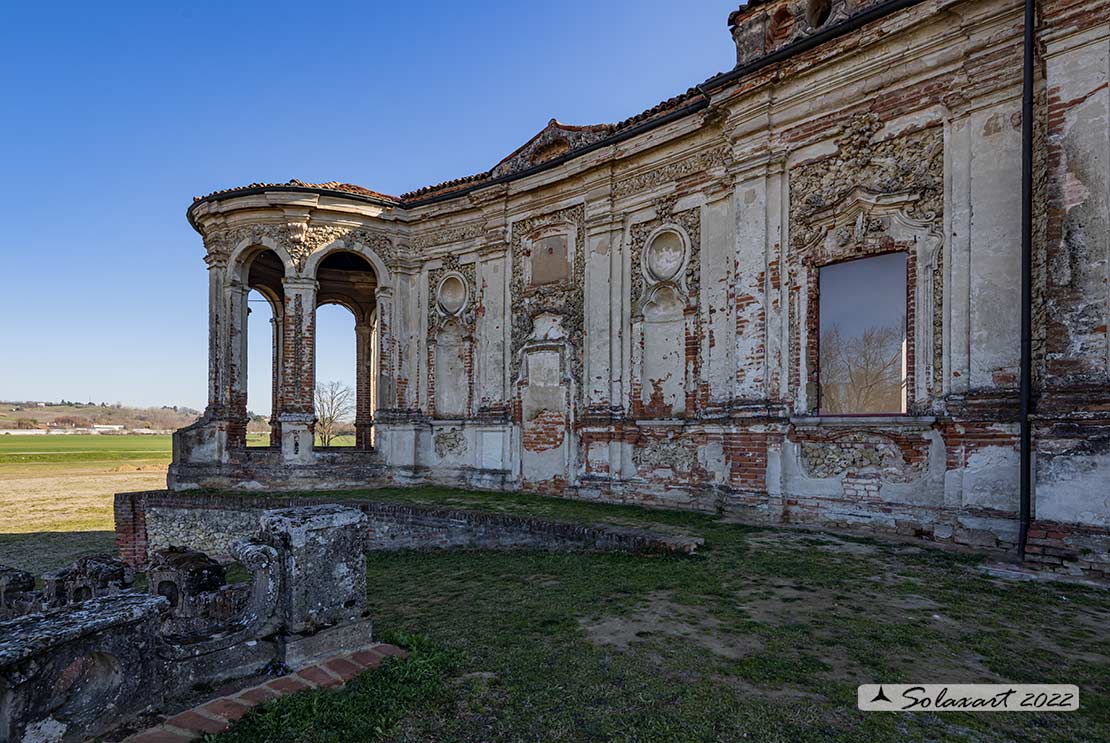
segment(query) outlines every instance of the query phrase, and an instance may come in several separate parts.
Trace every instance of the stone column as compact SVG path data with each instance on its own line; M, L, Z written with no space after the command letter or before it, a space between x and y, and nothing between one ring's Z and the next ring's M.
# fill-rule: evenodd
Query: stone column
M585 261L585 314L586 334L584 390L588 404L593 411L611 413L621 404L619 397L614 400L611 395L612 391L613 361L612 346L619 343L619 334L612 329L619 326L619 315L614 319L614 297L614 279L612 275L614 246L619 245L622 222L619 216L614 215L608 194L590 204L587 215L586 234L582 241L580 260Z
M314 428L316 418L314 408L315 371L314 366L314 339L316 298L318 283L312 278L286 277L283 282L285 293L285 307L283 313L282 361L280 370L282 386L282 409L279 417L283 461L288 464L310 464L313 460Z
M374 326L372 321L360 320L355 326L356 340L356 407L355 424L357 449L367 451L372 450L373 402L373 334Z
M248 287L235 283L228 287L225 292L227 310L227 383L228 439L227 444L229 449L242 448L246 446L246 430L248 422L247 407L247 357Z
M377 307L376 337L375 341L378 358L376 369L375 389L377 408L395 408L399 406L396 387L396 377L398 362L398 349L393 337L394 296L392 288L380 287L375 292Z
M271 432L270 441L270 447L281 447L281 429L280 416L283 410L282 375L282 347L284 338L283 327L283 308L273 303L272 307L274 315L271 320L272 332L272 397L270 421Z
M208 401L205 416L211 419L219 419L226 416L226 408L225 359L226 339L223 326L224 286L227 258L222 253L210 253L206 258L209 274L209 318L208 391Z

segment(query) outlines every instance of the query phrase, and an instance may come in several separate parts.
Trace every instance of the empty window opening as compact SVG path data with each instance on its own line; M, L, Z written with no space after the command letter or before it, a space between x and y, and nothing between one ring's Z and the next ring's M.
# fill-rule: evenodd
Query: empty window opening
M907 262L905 253L892 253L821 267L819 277L819 409L822 414L905 414L907 407Z
M317 418L315 444L320 447L352 447L362 450L371 450L373 442L373 412L376 406L376 377L378 364L375 339L377 324L376 296L378 287L376 272L366 257L352 252L338 251L327 255L318 266L316 276L318 283L315 329L314 409Z

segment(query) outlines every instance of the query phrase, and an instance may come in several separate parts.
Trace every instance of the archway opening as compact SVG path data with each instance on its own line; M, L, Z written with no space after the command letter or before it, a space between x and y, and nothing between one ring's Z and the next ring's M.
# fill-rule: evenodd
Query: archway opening
M322 448L349 447L368 451L373 445L373 416L376 405L376 382L378 366L376 342L377 305L376 301L377 275L369 262L357 253L338 251L325 257L316 271L318 286L315 325L315 382L316 446Z
M244 395L240 411L245 420L245 442L247 446L263 447L280 446L280 427L278 420L282 404L281 366L282 326L284 299L283 280L285 267L277 254L270 250L262 250L252 258L247 271L246 328L242 358L242 388Z
M316 312L315 339L316 377L314 397L316 419L315 446L333 448L355 446L355 430L357 370L356 354L355 320L348 308L333 303L319 305Z
M259 291L252 289L248 295L247 344L247 447L262 447L277 446L280 442L272 438L271 420L275 422L273 413L280 363L277 353L280 340L277 336L281 329L275 319L275 309L272 301Z

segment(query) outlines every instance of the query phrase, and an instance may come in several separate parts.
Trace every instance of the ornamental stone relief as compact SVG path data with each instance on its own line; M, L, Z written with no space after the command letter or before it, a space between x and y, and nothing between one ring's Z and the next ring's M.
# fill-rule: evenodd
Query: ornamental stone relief
M912 462L906 462L900 447L892 440L879 434L863 432L851 432L826 440L801 443L800 460L803 470L808 477L816 479L834 478L843 474L852 475L869 472L878 472L883 480L892 483L906 483L918 480L925 472L927 456Z
M455 243L479 237L483 234L484 228L480 221L454 227L431 231L414 237L409 243L414 251L423 251L433 247Z
M511 350L512 378L516 380L520 369L519 351L533 331L533 318L541 314L549 314L561 318L561 323L574 349L571 361L571 374L579 389L582 389L582 355L584 326L585 222L585 207L581 204L546 214L526 218L513 223L510 244L512 259L511 295L512 299L512 345ZM573 259L569 280L532 286L525 281L525 263L527 259L528 241L546 230L565 227L572 245Z
M298 272L303 271L306 261L311 254L339 240L343 240L350 247L360 245L372 251L385 262L391 262L395 257L395 250L391 241L387 235L362 229L357 229L331 224L309 224L299 250L290 252L296 262Z
M670 282L681 285L687 297L695 297L700 287L700 230L701 222L700 211L697 207L676 213L672 211L674 200L661 199L656 205L657 217L649 221L633 225L630 231L632 290L633 302L638 304L646 298L645 273L653 283ZM664 279L667 269L662 251L654 251L656 238L664 238L667 232L659 230L667 227L677 228L685 234L689 244L682 249L689 254L681 257L685 262L685 270L679 282L674 274ZM648 265L644 265L646 250L650 251L646 258ZM675 275L680 267L674 267Z
M511 156L496 166L492 171L492 177L497 178L518 173L570 152L597 142L607 137L613 131L610 125L580 126L569 126L561 124L554 119L549 122L548 126Z
M428 306L429 332L434 334L446 319L454 317L460 319L465 326L469 326L473 320L472 304L476 295L476 273L474 263L462 265L456 255L448 255L443 260L441 267L428 271Z
M791 269L791 282L798 282L802 270L798 259L818 262L848 259L875 252L877 247L898 245L910 249L923 239L926 248L917 254L917 315L924 328L917 336L916 358L922 365L918 376L923 387L910 393L921 403L923 393L942 394L943 376L943 191L943 128L933 127L877 142L872 140L884 125L874 113L853 116L836 139L836 154L795 167L790 173L790 235L795 254ZM792 338L802 331L796 306L790 317Z
M209 263L225 263L234 249L244 241L260 244L267 240L276 244L288 253L291 246L285 225L269 223L243 225L231 229L218 228L207 231L204 235L204 243L208 254L207 259Z
M436 433L433 440L436 453L438 458L442 459L452 455L458 456L466 453L467 449L466 441L463 432L457 429L441 431Z
M790 226L793 246L800 248L809 245L820 237L821 225L814 219L818 214L836 206L856 188L878 194L913 192L919 196L907 210L907 217L938 223L943 210L943 135L940 126L873 143L872 138L883 126L876 114L862 114L851 119L836 140L838 149L835 155L798 166L791 171ZM872 224L864 228L871 232Z
M618 181L614 187L614 198L620 198L695 174L706 171L714 167L725 166L729 160L729 148L725 145L695 154L691 157L665 165L659 168L630 176Z
M281 247L291 258L298 273L303 271L310 254L340 239L351 245L361 245L377 254L384 261L389 262L395 258L395 249L387 235L366 230L331 224L314 224L302 222L281 223L269 223L244 225L231 229L215 229L205 234L204 239L209 262L225 262L234 248L245 240L255 243L260 243L267 239Z

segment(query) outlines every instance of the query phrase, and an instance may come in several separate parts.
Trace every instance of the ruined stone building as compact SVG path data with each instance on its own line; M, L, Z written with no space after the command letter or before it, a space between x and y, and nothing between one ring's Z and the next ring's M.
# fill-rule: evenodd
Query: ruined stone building
M737 66L622 122L581 127L552 122L490 170L394 197L344 183L253 184L196 198L187 216L204 241L209 279L209 402L202 421L176 434L170 488L304 489L426 483L543 492L594 500L720 512L756 522L866 527L948 542L1011 550L1026 536L1026 557L1049 568L1097 574L1110 570L1110 238L1110 90L1110 4L1102 0L1039 0L1030 65L1024 64L1024 4L1015 0L752 0L729 17ZM314 317L319 305L342 304L355 316L358 368L355 448L314 447ZM251 374L273 374L271 447L246 448L246 297L256 289L274 308L273 366ZM1030 430L1031 483L1023 489L1023 422ZM1028 374L1023 373L1023 305L1028 308Z

